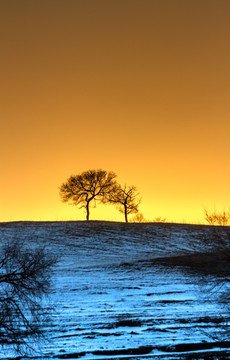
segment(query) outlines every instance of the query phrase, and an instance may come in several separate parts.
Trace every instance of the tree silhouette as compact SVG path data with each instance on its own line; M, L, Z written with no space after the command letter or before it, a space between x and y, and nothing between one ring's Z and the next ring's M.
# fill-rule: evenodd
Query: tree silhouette
M139 194L135 186L129 186L125 185L124 187L118 184L114 191L110 192L108 198L108 202L112 203L116 205L119 211L125 215L125 221L127 224L128 220L128 215L131 214L138 213L138 207L141 201Z
M58 259L47 254L44 248L30 249L24 246L22 241L16 241L1 247L0 264L0 344L11 346L20 352L22 348L30 349L29 340L33 340L34 344L42 335L41 329L42 320L47 320L46 310L42 305L41 298L50 291L52 268Z
M100 201L102 203L106 203L106 199L116 186L116 174L113 172L108 172L101 170L90 170L83 173L79 175L70 176L66 183L63 183L60 188L60 195L63 202L68 202L71 204L79 206L79 208L86 208L86 220L89 221L89 212L90 204L93 200L96 207L96 201Z

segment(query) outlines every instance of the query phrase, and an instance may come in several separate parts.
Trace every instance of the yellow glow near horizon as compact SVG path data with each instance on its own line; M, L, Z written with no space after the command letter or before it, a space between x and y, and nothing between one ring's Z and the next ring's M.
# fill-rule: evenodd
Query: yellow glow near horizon
M229 209L230 203L230 141L230 106L229 99L230 77L230 24L229 20L230 2L225 0L190 0L184 1L134 0L73 0L9 1L3 0L0 5L2 54L1 59L1 152L0 221L29 220L74 220L86 218L84 212L61 202L57 188L72 174L78 174L86 170L100 168L117 173L119 182L136 185L142 197L140 210L149 221L158 216L164 217L169 221L203 222L203 208ZM123 221L123 216L113 206L101 206L91 210L91 219L99 219Z

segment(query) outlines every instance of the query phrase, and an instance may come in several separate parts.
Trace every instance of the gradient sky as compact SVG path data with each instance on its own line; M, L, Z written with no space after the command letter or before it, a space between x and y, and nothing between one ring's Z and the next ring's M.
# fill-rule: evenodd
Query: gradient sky
M25 220L72 220L85 218L84 212L60 201L58 188L69 176L90 169L100 168L117 172L119 182L136 185L142 197L141 210L147 219L151 220L157 216L164 216L167 220L194 222L203 221L203 208L228 209L230 201L230 0L224 0L0 0L1 85L0 89L1 139L0 221ZM91 219L123 220L122 215L113 207L101 206L91 212Z

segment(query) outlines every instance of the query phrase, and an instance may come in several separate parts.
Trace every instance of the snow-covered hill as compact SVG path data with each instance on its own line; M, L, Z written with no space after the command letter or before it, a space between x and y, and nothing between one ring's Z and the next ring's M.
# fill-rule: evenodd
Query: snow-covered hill
M53 279L53 290L50 296L50 301L55 307L52 320L44 329L49 342L42 344L42 354L36 354L40 359L60 358L109 359L133 358L138 359L144 357L155 359L163 359L188 358L189 354L202 358L208 354L218 353L219 359L223 351L226 359L230 348L226 333L226 324L230 318L228 305L223 296L228 290L224 278L219 286L219 274L191 270L179 261L172 263L168 259L189 257L194 254L213 253L217 252L218 245L213 234L213 228L205 226L166 224L128 224L103 222L18 222L16 223L0 223L1 244L14 239L22 240L31 246L46 245L47 251L59 255L59 261L55 269ZM2 358L10 355L5 348Z

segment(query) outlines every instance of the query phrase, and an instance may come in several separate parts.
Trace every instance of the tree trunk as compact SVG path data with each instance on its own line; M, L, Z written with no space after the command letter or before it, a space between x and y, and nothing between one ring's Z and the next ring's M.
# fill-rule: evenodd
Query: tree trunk
M125 222L128 223L128 216L127 212L127 208L125 205Z
M89 221L89 203L88 201L86 205L86 209L87 215L86 216L86 220Z

